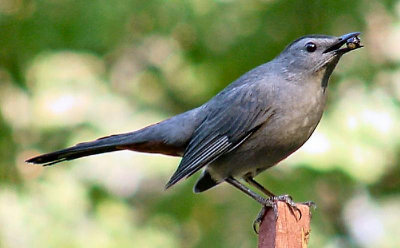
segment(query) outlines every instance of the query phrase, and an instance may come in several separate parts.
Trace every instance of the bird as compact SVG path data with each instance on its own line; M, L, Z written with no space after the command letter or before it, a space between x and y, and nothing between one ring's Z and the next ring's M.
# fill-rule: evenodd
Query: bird
M47 166L66 161L97 154L126 150L182 157L177 169L165 186L166 189L202 170L202 172L194 186L193 191L198 194L225 182L235 187L260 203L265 205L268 199L276 196L253 178L283 160L302 146L311 137L323 114L327 96L328 80L343 54L362 47L359 37L360 32L353 32L341 36L317 35L306 35L295 40L273 59L245 73L201 106L136 131L103 137L90 142L84 142L68 148L30 158L25 162ZM250 189L250 184L269 197L264 197Z

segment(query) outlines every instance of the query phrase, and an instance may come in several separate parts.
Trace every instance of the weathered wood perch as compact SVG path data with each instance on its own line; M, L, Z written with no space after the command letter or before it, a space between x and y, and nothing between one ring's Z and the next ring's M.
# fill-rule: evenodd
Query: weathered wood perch
M278 202L278 219L276 219L274 211L271 208L267 210L261 223L259 229L259 237L258 248L306 248L309 240L310 231L310 218L311 220L310 208L308 205L300 204L296 205L301 212L302 215L300 220L300 215L298 211L292 211L290 207L284 202Z

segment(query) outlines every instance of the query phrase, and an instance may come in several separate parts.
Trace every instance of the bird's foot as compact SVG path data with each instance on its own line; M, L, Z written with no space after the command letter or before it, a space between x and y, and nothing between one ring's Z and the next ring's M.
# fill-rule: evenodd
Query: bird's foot
M293 215L297 217L298 216L294 213L297 212L299 213L299 220L301 219L302 215L301 211L298 208L290 195L283 195L279 196L274 196L267 199L265 201L261 210L258 214L256 218L253 223L253 230L258 234L259 229L259 225L260 225L268 208L272 208L274 212L275 216L275 220L277 220L279 216L278 209L278 202L280 201L284 202L289 206L291 211ZM308 202L299 203L306 205L310 207L316 208L316 204L315 203L311 201L306 201Z
M302 202L299 204L306 205L310 208L313 208L314 211L317 207L316 203L315 203L312 201L305 201L307 202Z
M259 228L262 221L267 210L267 209L272 207L275 214L276 215L278 214L277 210L277 206L276 201L275 203L273 197L266 199L264 205L263 203L262 208L258 214L256 218L253 222L253 229L256 234L259 234Z
M286 194L287 195L276 196L272 198L274 198L275 208L274 207L275 219L277 220L279 216L278 217L277 205L278 201L281 201L286 203L290 208L290 210L294 216L296 216L295 212L298 212L299 214L299 220L301 219L302 215L301 211L298 208L293 200L291 196Z

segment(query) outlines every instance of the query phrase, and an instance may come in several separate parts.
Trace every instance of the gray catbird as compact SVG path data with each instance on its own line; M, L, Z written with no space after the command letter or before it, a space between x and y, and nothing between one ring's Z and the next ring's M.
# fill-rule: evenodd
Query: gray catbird
M101 153L124 150L163 154L183 157L176 171L166 185L167 189L182 179L190 176L205 167L202 174L194 187L194 192L201 192L211 188L222 182L226 181L261 203L265 204L265 199L252 191L235 178L243 179L269 196L275 196L252 178L284 159L304 144L313 132L320 120L325 106L327 85L330 76L342 55L361 46L358 37L360 33L356 32L337 37L322 35L312 35L301 37L290 44L273 60L257 67L243 75L210 100L201 106L158 123L133 132L108 136L89 142L81 143L69 148L31 158L27 162L38 164L50 165L60 162ZM348 47L342 47L346 42Z

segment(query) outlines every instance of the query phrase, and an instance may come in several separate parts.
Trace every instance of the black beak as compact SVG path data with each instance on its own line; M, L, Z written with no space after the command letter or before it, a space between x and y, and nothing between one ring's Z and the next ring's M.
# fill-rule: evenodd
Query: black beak
M363 47L360 43L360 39L357 37L362 33L358 32L354 32L352 33L346 34L338 38L337 42L336 42L331 46L324 51L324 53L332 52L333 51L338 54L343 54L355 49ZM344 48L340 48L346 43L352 43L355 45L351 47L349 46L348 46Z

